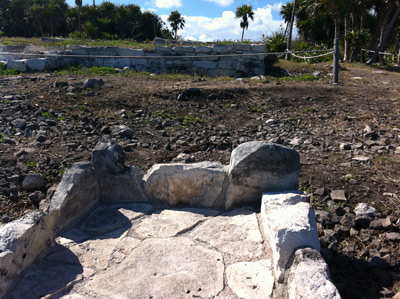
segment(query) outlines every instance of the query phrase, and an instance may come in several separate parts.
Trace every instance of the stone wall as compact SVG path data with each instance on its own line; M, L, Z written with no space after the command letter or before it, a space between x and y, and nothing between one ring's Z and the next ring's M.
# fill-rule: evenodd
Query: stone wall
M0 45L0 59L8 68L15 69L22 72L51 70L63 66L80 64L87 67L94 66L103 66L122 69L128 67L138 71L150 72L158 74L176 72L212 76L228 76L237 77L263 75L265 71L264 60L266 50L264 44L232 44L228 45L163 47L157 46L151 50L109 47L96 47L68 46L64 48L55 47L51 48L35 47L31 46L25 47L18 46L14 47ZM13 52L13 55L6 55L1 52ZM22 54L29 54L38 54L38 56L26 56ZM65 55L56 57L50 55ZM91 59L87 56L96 56Z

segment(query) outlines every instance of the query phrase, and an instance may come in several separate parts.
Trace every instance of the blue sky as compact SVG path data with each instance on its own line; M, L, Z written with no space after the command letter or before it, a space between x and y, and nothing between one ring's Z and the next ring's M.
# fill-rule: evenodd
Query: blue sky
M263 34L268 35L275 31L279 30L284 24L279 14L281 5L286 3L288 0L279 1L273 0L256 1L240 0L136 0L132 1L126 0L109 1L117 4L137 4L144 10L148 10L152 11L158 15L165 21L172 10L178 10L184 17L186 21L185 28L177 33L186 39L206 41L223 40L239 40L241 36L240 20L234 18L234 14L237 7L243 4L251 4L255 12L255 20L249 24L249 28L245 33L245 39L253 40L255 41L260 40ZM83 0L83 5L92 5L94 0ZM66 0L69 5L75 5L75 0ZM96 0L96 5L100 4L104 1Z

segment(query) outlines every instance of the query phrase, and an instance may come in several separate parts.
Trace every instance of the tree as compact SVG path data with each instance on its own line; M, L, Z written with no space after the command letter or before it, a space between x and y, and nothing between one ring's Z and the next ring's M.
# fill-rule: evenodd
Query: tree
M253 22L254 20L254 13L253 8L251 5L245 4L237 8L235 16L235 18L241 19L240 26L242 29L242 35L241 39L243 42L244 32L244 31L248 29L249 24L249 20L250 18Z
M82 0L75 0L75 3L78 7L78 29L80 33L81 31L81 14Z
M170 26L172 27L174 34L175 39L179 38L178 37L177 33L178 29L183 29L185 24L185 20L177 10L174 11L173 10L167 20L170 22Z

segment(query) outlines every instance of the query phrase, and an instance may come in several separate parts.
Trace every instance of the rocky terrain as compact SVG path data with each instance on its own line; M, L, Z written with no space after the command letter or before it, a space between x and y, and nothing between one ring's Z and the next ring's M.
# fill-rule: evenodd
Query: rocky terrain
M46 197L50 198L65 170L76 162L90 159L90 152L101 138L108 137L122 145L127 155L127 165L137 165L146 170L155 163L179 161L188 163L209 160L228 164L231 151L239 144L252 140L272 141L296 149L301 157L300 189L309 193L316 212L323 254L330 267L332 278L344 298L375 298L395 296L400 290L400 216L398 190L400 175L399 74L391 69L383 70L352 65L345 65L341 74L342 85L334 86L323 76L331 70L321 64L321 80L312 82L209 79L162 79L152 76L107 75L102 77L78 75L35 74L0 78L0 222L6 223L20 217L30 210L37 209Z

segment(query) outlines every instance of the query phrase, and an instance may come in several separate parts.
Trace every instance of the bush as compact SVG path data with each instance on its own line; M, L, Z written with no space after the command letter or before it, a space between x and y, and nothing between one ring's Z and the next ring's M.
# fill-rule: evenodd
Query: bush
M271 36L266 36L263 40L266 46L266 51L269 52L283 52L287 49L287 45L286 38L283 32L281 31L275 31L277 32L273 32Z

